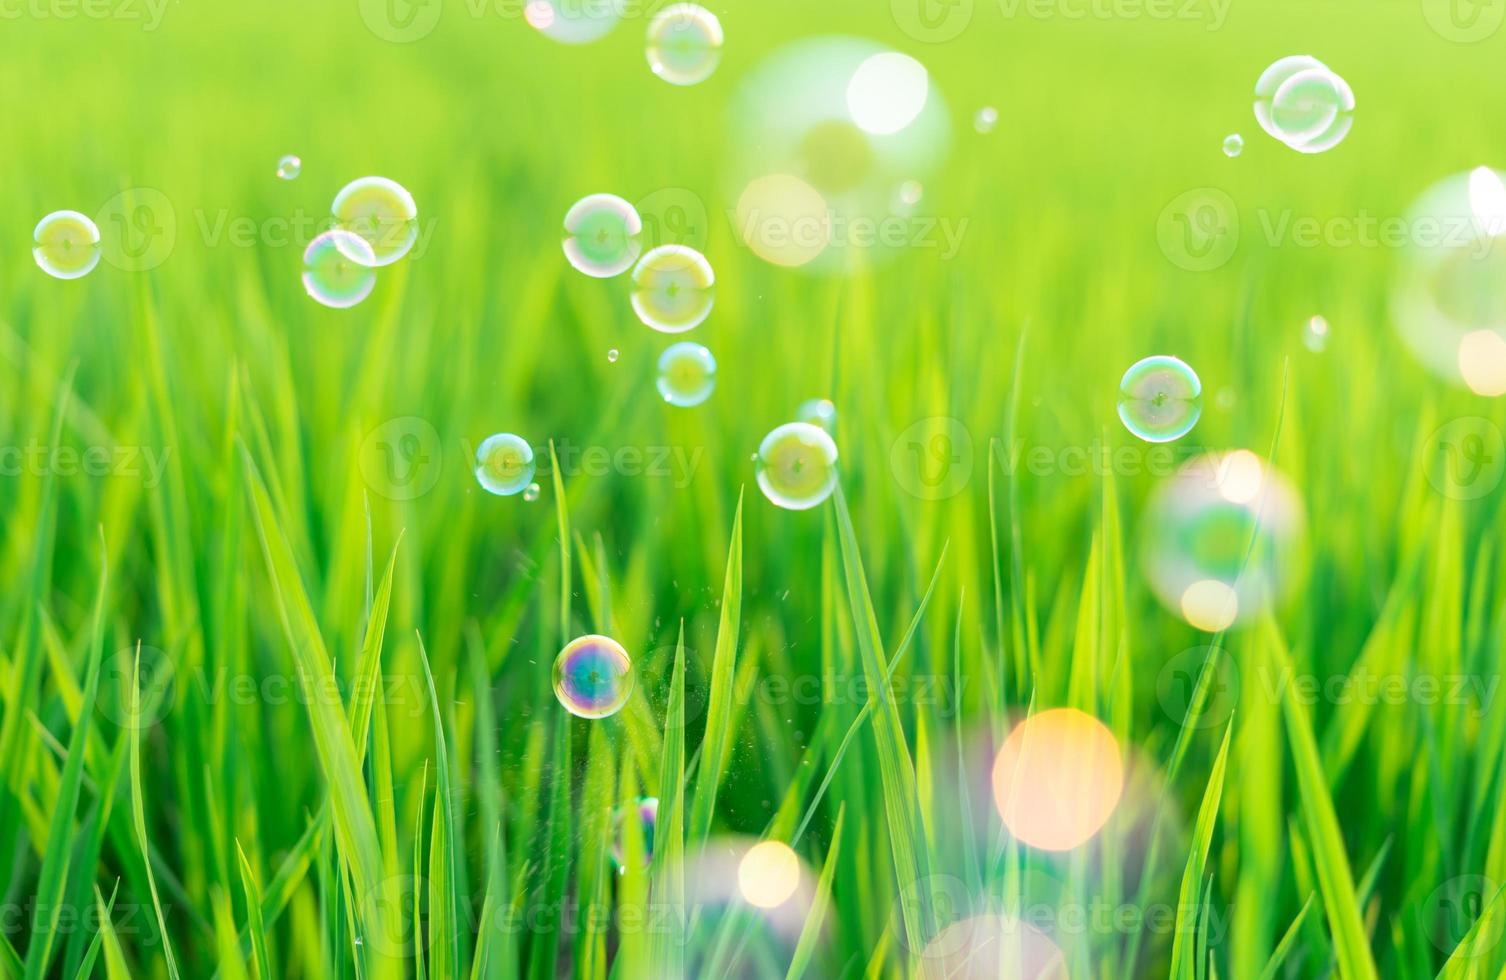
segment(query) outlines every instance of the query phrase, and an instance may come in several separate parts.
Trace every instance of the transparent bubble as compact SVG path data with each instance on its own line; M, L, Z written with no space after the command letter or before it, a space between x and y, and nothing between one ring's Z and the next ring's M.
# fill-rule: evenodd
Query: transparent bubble
M1148 442L1168 442L1181 437L1191 430L1199 419L1202 408L1202 391L1200 381L1192 368L1176 357L1158 355L1142 359L1130 367L1121 380L1118 413L1125 427L1134 435Z
M837 485L837 448L830 435L823 429L810 423L792 422L777 427L766 436L760 445L757 456L757 482L767 498L778 506L794 510L803 510L817 506L829 497Z
M369 243L360 236L341 229L331 229L315 237L304 251L302 281L307 294L323 305L334 308L349 308L361 302L372 292L376 281L374 254Z
M364 177L348 183L335 197L331 210L339 227L359 235L370 244L375 266L385 266L397 261L410 251L417 239L418 225L416 203L407 190L392 180L381 177Z
M620 807L614 818L613 840L610 853L613 864L620 869L625 867L624 860L624 830L623 825L630 813L637 816L641 826L641 845L643 849L645 867L650 862L659 806L659 799L650 797L639 797L631 811L625 813Z
M295 155L290 154L282 156L277 164L276 174L278 178L290 181L295 179L301 174L301 158Z
M590 633L571 641L556 657L553 667L553 686L557 699L570 713L582 718L597 719L613 715L624 706L633 690L634 682L633 665L626 651L615 639Z
M658 361L657 388L666 402L679 407L692 407L703 403L713 392L715 385L716 360L708 349L692 342L681 342L672 345L663 352Z
M526 502L534 502L538 500L541 493L541 489L539 484L535 482L530 484L524 489L523 498Z
M986 106L979 109L974 117L974 130L980 134L990 134L996 127L999 116L997 109L991 106Z
M599 193L587 196L574 204L565 215L563 248L568 261L575 269L595 278L608 278L618 275L631 267L640 255L642 224L639 214L629 202L615 195Z
M897 192L900 204L908 208L919 203L923 195L923 187L918 181L910 180L902 183L899 187Z
M1228 157L1233 158L1237 157L1242 153L1244 146L1244 140L1240 134L1235 133L1225 137L1222 144L1222 152Z
M715 71L721 59L724 36L718 17L701 6L689 3L677 3L666 8L651 21L648 31L646 54L650 65L656 75L676 85L692 85L703 81Z
M609 363L616 363L621 355L617 348L610 348L607 353L607 359Z
M524 18L530 26L552 40L571 45L590 43L603 37L615 27L622 15L623 0L528 0L524 9Z
M1317 59L1305 56L1287 56L1270 65L1256 82L1255 115L1262 128L1270 135L1300 152L1315 153L1331 149L1344 139L1352 125L1352 114L1355 104L1353 93L1348 83Z
M837 411L833 402L828 399L811 399L802 403L797 410L796 415L797 421L818 426L831 434L835 433Z
M477 449L475 474L479 483L487 492L501 496L510 496L525 491L532 481L536 467L533 449L525 439L513 433L497 433L485 439Z
M636 315L646 325L663 333L680 333L694 328L705 320L713 307L715 278L711 265L700 252L686 246L666 245L651 250L643 256L633 270L633 290L631 302Z
M1478 166L1474 171L1452 175L1426 189L1409 210L1403 223L1410 233L1393 279L1391 316L1406 346L1432 373L1486 395L1497 385L1494 380L1506 374L1506 233L1506 172Z
M1326 349L1329 337L1329 325L1327 319L1320 315L1314 315L1304 324L1303 341L1307 349L1315 353L1320 353Z
M1250 450L1239 450L1196 457L1156 488L1147 505L1141 551L1143 567L1154 593L1166 608L1201 630L1213 631L1252 620L1273 607L1295 586L1302 571L1305 520L1301 501L1288 481Z
M97 265L101 255L99 230L92 219L76 211L66 210L51 213L40 220L35 229L33 256L38 266L51 276L61 279L76 279L88 274Z
M912 235L878 233L887 229L902 233L909 207L895 192L907 180L923 185L945 157L950 144L951 116L924 64L873 41L847 37L805 38L776 50L742 80L729 111L731 199L738 202L734 230L751 251L770 263L821 273L847 274L889 259L911 243Z

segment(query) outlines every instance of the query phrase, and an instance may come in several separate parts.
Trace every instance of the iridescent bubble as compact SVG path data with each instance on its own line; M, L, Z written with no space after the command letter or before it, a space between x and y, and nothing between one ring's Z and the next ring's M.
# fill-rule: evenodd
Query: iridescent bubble
M1288 482L1252 451L1241 450L1195 457L1156 489L1147 504L1141 557L1151 588L1163 605L1194 626L1210 632L1252 620L1273 607L1295 585L1302 572L1305 522L1301 500Z
M600 278L613 277L629 269L638 258L641 250L642 223L639 214L629 202L615 195L599 193L587 196L574 204L564 216L563 250L571 266L589 276Z
M1262 128L1270 135L1300 152L1315 153L1331 149L1344 139L1352 125L1352 114L1355 104L1354 95L1348 83L1317 59L1305 56L1287 56L1270 65L1256 82L1255 115Z
M817 506L829 497L837 485L837 447L829 434L823 429L810 423L792 422L777 427L766 436L760 445L757 457L757 481L762 491L771 502L786 509L803 510Z
M732 199L738 201L736 233L749 248L768 262L820 272L850 273L893 255L910 243L908 237L876 233L903 218L909 207L895 192L907 180L922 186L946 154L950 140L950 114L925 66L911 57L871 41L845 37L819 37L799 40L774 52L741 82L730 112Z
M538 500L541 493L541 489L539 484L535 482L530 484L524 489L523 498L526 502L534 502Z
M615 639L590 633L571 641L556 657L553 667L553 686L557 699L570 713L582 718L597 719L613 715L625 705L634 687L633 665L625 649Z
M694 328L705 320L713 307L715 278L711 265L700 252L686 246L666 245L653 249L645 254L633 270L632 306L640 321L653 329L666 333L680 333Z
M610 348L607 353L607 359L609 363L616 363L621 355L617 348Z
M475 474L479 483L487 492L501 496L510 496L525 491L532 481L535 473L535 458L533 449L525 439L513 433L498 433L486 438L477 449Z
M1397 330L1412 353L1434 374L1485 395L1496 387L1493 377L1506 371L1506 172L1480 166L1471 172L1453 175L1429 187L1412 206L1402 223L1410 232L1394 281L1391 310Z
M796 411L796 420L818 426L831 434L835 433L837 411L833 402L828 399L811 399L802 403Z
M979 109L974 117L974 130L980 134L988 134L994 131L999 117L997 109L991 106L986 106Z
M1120 748L1112 732L1096 718L1070 707L1037 712L1015 727L1002 745L993 766L992 783L996 806L1005 825L1015 837L1034 848L1051 851L1068 851L1081 845L1097 834L1113 813L1123 790L1124 774Z
M666 402L679 407L692 407L703 403L713 392L715 385L716 360L708 349L692 342L679 342L666 349L658 359L657 388Z
M543 35L561 43L576 45L590 43L603 37L615 27L622 14L623 0L528 0L524 10L524 18L528 24Z
M1225 156L1232 158L1238 157L1242 153L1244 146L1244 140L1240 134L1235 133L1225 137L1222 144L1222 150Z
M38 267L53 277L61 279L76 279L88 274L98 263L100 256L100 235L95 221L78 211L64 210L51 213L40 220L35 229L33 255Z
M290 181L295 179L301 174L301 158L295 155L289 154L280 158L276 171L276 176L281 179Z
M677 3L666 8L651 21L648 31L646 54L653 73L676 85L692 85L703 81L713 73L720 62L724 37L718 17L701 6L689 3Z
M385 266L397 261L410 251L417 239L418 225L416 204L410 193L400 185L386 177L362 177L347 184L335 197L332 210L338 227L361 236L371 247L374 266Z
M1165 354L1143 358L1130 367L1121 380L1118 413L1125 427L1134 435L1148 442L1168 442L1181 437L1192 429L1200 417L1202 406L1202 392L1200 380L1190 366L1177 358Z
M358 235L338 228L326 231L315 237L304 251L302 281L308 295L323 305L334 308L349 308L361 302L372 292L376 281L374 254L370 244Z
M624 852L624 822L631 815L637 817L640 825L640 840L646 867L650 862L659 806L658 798L640 797L631 811L625 812L619 808L614 818L613 840L610 854L613 864L620 869L625 869Z

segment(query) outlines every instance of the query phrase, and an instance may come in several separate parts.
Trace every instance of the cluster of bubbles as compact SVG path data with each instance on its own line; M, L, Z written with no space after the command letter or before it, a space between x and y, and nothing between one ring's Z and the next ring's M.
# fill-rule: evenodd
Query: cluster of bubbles
M493 495L510 496L532 490L536 499L538 486L532 483L536 467L534 450L525 439L513 433L498 433L488 437L477 447L475 475L482 488Z
M1347 135L1352 125L1355 102L1353 91L1347 82L1317 59L1306 55L1294 55L1281 58L1269 66L1256 81L1254 110L1257 121L1268 134L1295 150L1311 154L1327 151L1338 145Z
M719 19L709 10L694 3L674 3L659 11L649 23L644 54L653 73L671 84L686 86L698 84L714 74L721 60L724 35ZM627 0L594 0L590 2L575 0L529 0L524 9L524 20L542 35L558 42L571 45L583 45L599 40L612 31L627 10Z
M785 509L804 510L815 507L830 497L838 482L837 447L827 429L811 422L797 421L783 424L770 431L762 441L755 457L757 482L764 495L773 503Z
M709 317L715 301L715 273L703 254L688 245L663 244L642 254L643 221L633 204L614 194L596 193L579 200L565 213L562 246L569 265L588 276L606 280L632 269L630 305L641 323L662 334L680 334L694 329ZM691 407L706 402L715 388L716 358L701 344L679 342L665 349L658 360L656 385L665 402L680 407ZM608 361L615 364L620 353L615 347L608 351Z
M33 257L40 269L54 277L61 279L76 279L85 276L97 266L101 255L100 234L97 226L91 218L77 211L64 210L51 213L42 218L34 230Z
M771 264L828 272L848 272L884 255L882 240L870 241L852 231L859 221L875 226L907 211L899 189L909 181L917 187L945 154L950 140L950 116L925 67L913 58L872 41L847 37L800 39L774 52L741 82L730 113L737 233L752 252ZM997 121L997 112L989 110L974 121L986 131Z
M627 810L619 808L614 818L613 841L610 854L613 865L622 870L626 869L624 838L624 827L627 821L635 817L638 821L640 830L640 838L645 867L651 861L653 844L659 807L659 799L650 797L639 797L631 809Z
M376 176L355 179L338 192L331 207L335 226L315 237L304 250L302 282L309 296L324 306L348 309L368 297L376 284L376 269L392 264L407 255L418 238L417 208L411 193L393 180Z
M1139 360L1127 370L1121 379L1117 413L1125 427L1138 438L1153 443L1169 442L1185 436L1196 424L1202 412L1202 385L1195 371L1180 359L1167 355L1156 355Z
M1289 482L1252 452L1244 450L1202 455L1190 461L1157 488L1147 504L1142 558L1152 590L1165 607L1199 629L1211 632L1248 622L1274 606L1296 582L1301 566L1305 520L1301 500Z
M1402 255L1391 304L1393 318L1404 343L1429 370L1448 381L1462 382L1476 394L1491 396L1506 394L1506 172L1483 166L1448 177L1425 190L1409 211L1405 226L1415 229L1435 229L1437 234L1414 234Z
M589 719L600 719L616 714L626 703L634 687L633 663L624 647L614 639L603 635L589 634L574 639L562 649L555 659L552 670L552 680L554 692L561 705L574 716Z

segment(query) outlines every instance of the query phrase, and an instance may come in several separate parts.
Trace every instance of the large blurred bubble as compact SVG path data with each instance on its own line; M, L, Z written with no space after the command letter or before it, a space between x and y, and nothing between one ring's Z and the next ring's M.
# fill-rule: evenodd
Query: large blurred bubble
M950 116L924 64L907 55L863 38L823 37L799 40L774 52L742 81L731 110L736 235L756 254L774 264L841 274L922 240L923 222L911 216L914 200L900 189L923 179L944 158L950 141Z
M1404 342L1431 371L1446 379L1464 383L1476 393L1493 396L1506 393L1506 174L1484 166L1437 182L1420 196L1406 218L1407 241L1392 301L1393 318Z
M1196 628L1212 632L1252 620L1280 600L1300 577L1305 522L1301 500L1286 479L1252 452L1239 450L1227 453L1203 455L1189 462L1157 489L1147 505L1142 558L1151 587L1163 604Z

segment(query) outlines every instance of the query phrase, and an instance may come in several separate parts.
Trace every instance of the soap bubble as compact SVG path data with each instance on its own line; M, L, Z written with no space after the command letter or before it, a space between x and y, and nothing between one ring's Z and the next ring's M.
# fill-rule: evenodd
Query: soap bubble
M818 426L831 434L835 433L837 413L836 407L832 401L824 399L809 399L800 405L796 413L796 421L807 423Z
M705 320L713 307L715 278L711 265L700 252L686 246L664 245L647 252L633 270L632 306L640 321L653 329L666 333L680 333L694 328Z
M1241 154L1244 147L1244 140L1240 134L1235 133L1225 137L1222 144L1222 149L1225 156L1232 158L1238 157Z
M300 157L290 154L284 156L279 160L276 171L276 176L281 179L290 181L295 179L300 175L302 163Z
M690 3L675 3L664 9L650 22L646 53L650 66L656 75L676 85L693 85L705 80L713 73L720 62L724 37L718 18L703 7Z
M623 811L620 807L614 818L614 827L611 857L613 864L620 869L625 868L624 853L624 822L631 817L636 817L640 824L641 844L643 851L645 866L650 862L659 806L659 799L650 797L640 797L629 811Z
M1128 369L1121 380L1118 410L1122 422L1131 433L1146 441L1157 443L1173 441L1191 430L1200 417L1202 405L1201 383L1196 374L1186 363L1172 356L1159 355L1141 359Z
M398 183L387 178L374 176L360 178L347 184L335 197L332 209L338 227L361 236L370 244L374 266L385 266L397 261L410 251L417 239L418 231L417 209L412 195Z
M1302 570L1305 519L1301 500L1287 480L1251 451L1240 450L1194 458L1158 487L1147 504L1142 559L1151 587L1164 606L1198 628L1210 632L1252 620L1279 602L1296 584Z
M475 474L479 483L487 492L500 496L510 496L525 491L532 481L536 468L533 448L521 437L511 433L497 433L485 439L477 449Z
M623 13L624 0L528 0L524 8L524 19L533 28L548 38L565 44L576 45L590 43L603 37L615 27Z
M681 342L672 345L663 352L658 361L657 388L666 402L679 407L692 407L703 403L713 392L715 386L716 360L708 349L692 342Z
M802 422L792 422L777 427L766 436L760 445L757 457L757 481L762 491L771 502L786 509L803 510L817 506L829 497L837 485L837 447L828 433L815 425Z
M330 229L315 237L305 249L302 282L308 295L323 305L334 308L347 308L358 304L370 294L375 285L374 256L371 246L362 237L341 229Z
M625 649L613 638L591 634L572 640L558 655L553 666L553 686L557 699L571 714L588 719L600 719L614 714L626 704L634 685L633 665Z
M640 254L642 223L638 213L630 203L615 195L599 193L590 195L576 202L565 215L563 248L568 261L575 269L595 278L606 278L616 276L631 267Z
M1331 149L1344 139L1352 125L1352 114L1355 104L1353 92L1347 82L1314 57L1302 55L1285 57L1272 64L1262 73L1255 86L1255 114L1258 122L1268 134L1300 152L1315 153Z
M96 267L101 255L99 230L93 220L77 211L65 210L51 213L40 220L35 229L33 256L38 266L53 277L61 279L75 279L86 275Z

